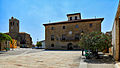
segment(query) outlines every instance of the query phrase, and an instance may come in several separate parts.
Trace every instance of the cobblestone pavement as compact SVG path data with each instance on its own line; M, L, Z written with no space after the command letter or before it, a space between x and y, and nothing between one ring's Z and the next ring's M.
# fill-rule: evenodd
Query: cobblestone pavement
M26 51L18 55L12 55L3 57L5 56L1 56L0 59L0 68L79 68L80 59L81 53L81 51L45 51L43 50L38 52L38 51L34 53L30 53L33 51L31 50L27 50L29 51Z

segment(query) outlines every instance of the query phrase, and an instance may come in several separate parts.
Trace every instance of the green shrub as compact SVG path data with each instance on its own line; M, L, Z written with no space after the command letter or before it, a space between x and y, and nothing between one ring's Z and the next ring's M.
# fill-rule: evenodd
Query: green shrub
M36 46L39 47L43 46L41 45L43 44L39 41L40 42L37 42Z
M83 36L80 41L79 44L82 49L86 49L94 51L99 50L97 51L102 51L112 46L111 43L112 38L111 35L108 35L101 32L91 32L90 34L84 35Z
M7 40L12 42L12 38L10 36L3 33L0 33L0 41L6 41Z

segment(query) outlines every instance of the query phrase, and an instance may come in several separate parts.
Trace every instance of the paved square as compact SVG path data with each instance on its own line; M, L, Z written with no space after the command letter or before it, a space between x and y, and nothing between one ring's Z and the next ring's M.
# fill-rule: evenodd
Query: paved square
M21 54L17 55L4 56L0 57L0 68L79 68L80 61L81 51L42 51L34 53L28 53L29 51L25 52Z

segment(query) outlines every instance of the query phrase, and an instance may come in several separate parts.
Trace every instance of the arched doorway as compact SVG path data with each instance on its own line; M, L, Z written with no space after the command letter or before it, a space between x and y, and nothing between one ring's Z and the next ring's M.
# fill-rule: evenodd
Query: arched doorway
M72 43L68 43L67 48L67 50L73 50Z

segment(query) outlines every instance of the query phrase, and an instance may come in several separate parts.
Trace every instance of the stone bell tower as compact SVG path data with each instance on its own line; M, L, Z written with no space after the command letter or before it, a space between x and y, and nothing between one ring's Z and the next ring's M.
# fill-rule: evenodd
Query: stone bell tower
M17 39L16 38L19 32L19 20L18 20L15 18L11 17L11 19L9 19L9 31L10 35L13 39Z

